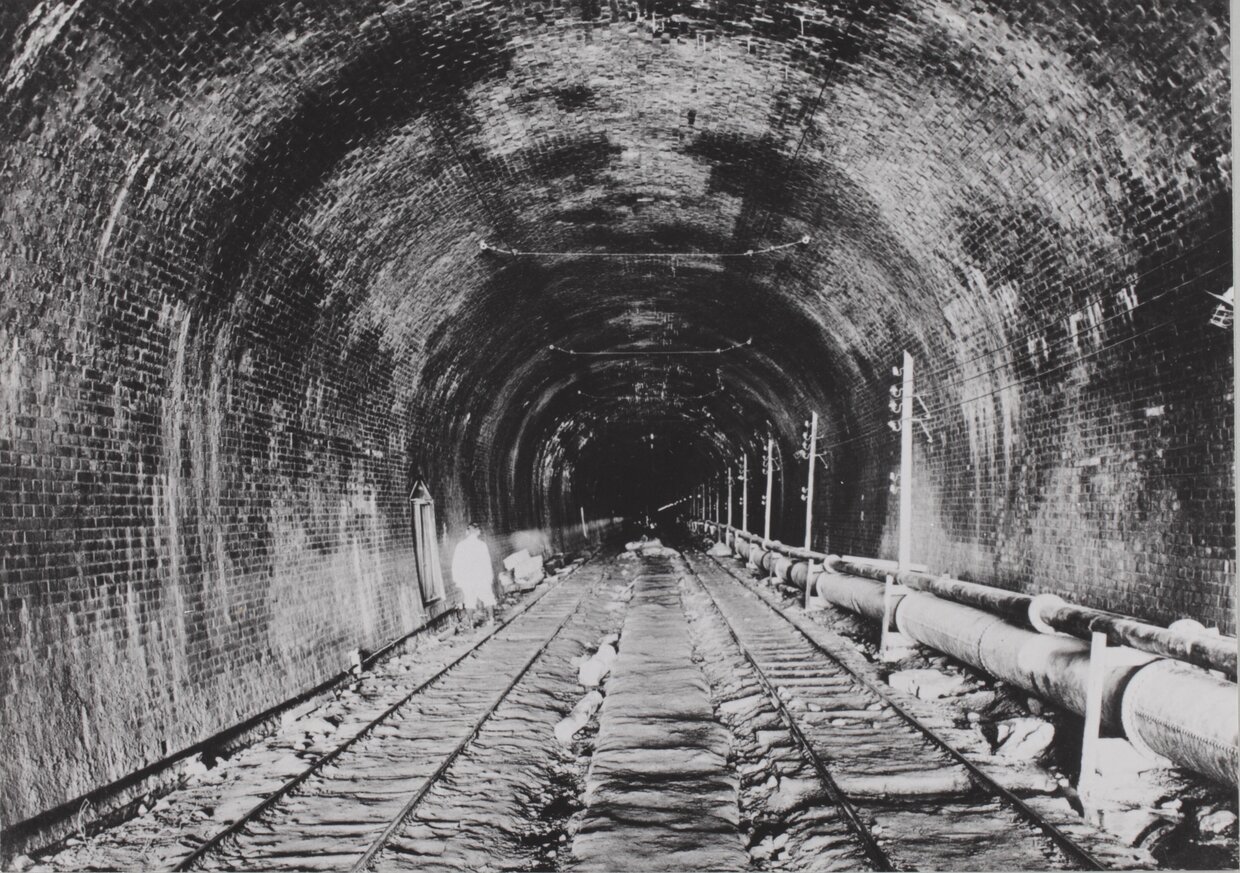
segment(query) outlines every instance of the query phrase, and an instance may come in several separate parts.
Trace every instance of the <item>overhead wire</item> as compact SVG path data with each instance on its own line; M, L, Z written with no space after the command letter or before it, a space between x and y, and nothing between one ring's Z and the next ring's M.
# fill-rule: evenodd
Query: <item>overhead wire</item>
M772 245L759 249L751 249L741 252L713 252L691 251L672 252L662 251L630 252L615 252L591 250L562 251L538 250L516 250L509 247L497 246L484 240L478 244L482 251L493 251L514 257L565 257L588 258L647 259L729 259L750 258L808 244L811 240L810 235L803 235L796 240L781 244Z
M609 357L690 356L721 355L752 345L752 337L743 341L715 349L688 349L678 350L674 349L616 350L584 351L569 349L553 344L548 345L549 350L577 357Z

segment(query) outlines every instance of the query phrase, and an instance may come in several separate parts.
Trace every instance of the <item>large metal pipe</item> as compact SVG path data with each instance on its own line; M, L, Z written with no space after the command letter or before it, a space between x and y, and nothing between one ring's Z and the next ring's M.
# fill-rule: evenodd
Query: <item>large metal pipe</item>
M1125 735L1135 746L1226 784L1236 785L1240 755L1240 713L1236 685L1189 665L1165 659L1124 646L1108 648L1102 689L1102 725ZM919 592L903 597L895 613L897 628L908 637L986 671L993 676L1084 715L1090 664L1090 645L1072 637L1044 634L1019 628L987 612Z
M1181 663L1159 659L1140 669L1128 684L1122 700L1122 719L1125 736L1139 749L1159 755L1198 772L1207 774L1221 782L1235 785L1240 762L1237 746L1237 721L1239 717L1236 685Z
M881 623L884 613L884 585L867 580L863 580L831 572L824 572L816 575L814 581L816 594L837 606ZM904 594L896 594L896 603Z
M1194 667L1122 645L1107 650L1102 699L1102 723L1106 728L1121 732L1138 748L1226 784L1235 785L1240 764L1239 710L1236 685ZM996 605L994 612L955 602L928 591L903 592L894 606L896 626L907 637L987 672L996 678L1083 715L1090 663L1090 645L1072 636L1028 630L1003 619L1018 616L1013 598L990 599L990 592L1035 599L958 580L935 579L924 574L892 574L905 584L933 579L958 595ZM803 590L808 583L829 603L875 620L882 619L884 586L876 582L813 569L808 561L789 553L805 551L747 540L749 558L767 572ZM1053 603L1033 612L1035 620L1041 614L1054 621L1079 621L1086 609L1067 618L1056 616ZM882 578L889 574L867 568L866 576ZM829 567L853 566L837 560L826 560ZM1030 610L1020 614L1028 622Z
M1090 653L1089 644L1071 637L1044 634L1016 627L1000 617L972 607L949 602L927 593L915 592L904 598L896 612L896 625L900 632L922 644L986 671L993 676L1080 714L1084 713ZM1139 667L1153 659L1152 655L1138 654L1139 664L1117 664L1109 668L1104 687L1102 712L1104 726L1114 729L1121 728L1120 699L1123 687Z
M946 576L938 577L918 571L901 571L873 566L843 559L828 558L835 571L883 581L889 575L902 585L920 591L925 591L946 599L998 613L1025 622L1033 599L1028 595L955 579Z
M1182 661L1210 670L1217 670L1234 679L1237 675L1238 646L1236 638L1173 630L1105 611L1069 604L1054 595L1034 596L944 576L934 576L923 572L888 569L803 550L779 547L783 553L800 559L824 561L836 571L882 581L889 575L902 585L954 602L973 606L1003 615L1023 625L1047 632L1058 631L1087 641L1094 631L1106 633L1109 644L1126 646L1155 655Z
M894 571L832 557L828 559L835 570L880 580L890 574L903 585L955 602L979 607L1005 616L1045 632L1059 631L1087 641L1094 631L1105 633L1111 645L1125 645L1147 653L1183 661L1207 669L1218 670L1233 678L1237 676L1237 641L1233 638L1170 630L1106 611L1072 605L1053 595L1033 596L943 576L937 576L915 571Z

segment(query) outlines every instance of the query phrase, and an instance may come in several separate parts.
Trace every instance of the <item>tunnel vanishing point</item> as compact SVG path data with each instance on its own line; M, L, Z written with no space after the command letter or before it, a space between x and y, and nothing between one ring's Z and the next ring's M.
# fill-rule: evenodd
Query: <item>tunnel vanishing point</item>
M911 560L939 573L1167 624L1186 617L1234 635L1235 539L1230 23L1224 2L853 0L834 2L395 2L391 0L9 0L0 7L0 666L3 675L1 824L10 829L70 805L338 675L354 650L375 651L452 609L456 593L426 597L418 575L476 519L499 555L524 547L573 552L613 520L717 513L731 477L735 524L746 499L750 530L760 530L768 439L772 444L771 538L800 544L805 526L806 422L818 414L811 540L819 551L892 560L898 548L899 375L905 351L915 363Z

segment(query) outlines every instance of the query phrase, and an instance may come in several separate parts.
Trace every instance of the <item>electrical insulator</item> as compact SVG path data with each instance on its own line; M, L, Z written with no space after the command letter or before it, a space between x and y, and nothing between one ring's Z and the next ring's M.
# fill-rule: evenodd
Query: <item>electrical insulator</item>
M887 423L890 429L895 432L899 432L901 428L900 422L896 420L889 420Z
M889 388L889 393L892 398L899 398L902 393L902 387L899 385L891 385Z
M901 409L900 403L897 399L893 398L889 400L889 410L893 413L899 413Z
M892 371L892 376L895 378L900 378L902 375L902 369L898 366L893 366Z

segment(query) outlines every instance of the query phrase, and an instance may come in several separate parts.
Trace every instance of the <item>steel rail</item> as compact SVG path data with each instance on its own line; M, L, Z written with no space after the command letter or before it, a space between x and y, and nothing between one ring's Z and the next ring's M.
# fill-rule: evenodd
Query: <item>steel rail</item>
M417 695L442 678L476 652L483 645L522 616L551 592L565 584L566 579L549 586L535 597L522 604L514 613L490 630L456 658L424 680L369 722L356 734L314 761L304 770L291 778L229 825L206 840L189 855L182 859L171 869L175 871L187 871L192 869L204 858L272 807L320 770L369 734Z
M495 711L504 701L515 687L578 611L588 592L583 592L574 606L540 646L526 661L464 737L423 782L416 792L411 796L380 834L374 839L363 854L350 868L351 873L359 873L366 870L424 798L437 781L445 774L452 764L477 736Z
M726 617L713 594L701 579L692 563L686 558L686 562L702 590L706 594L728 633L750 666L769 697L775 704L793 736L809 758L825 788L828 797L843 813L849 828L859 840L867 856L876 869L882 871L893 871L898 869L862 820L859 813L835 781L822 757L812 746L774 686Z
M829 650L799 627L783 608L771 603L752 590L745 580L713 556L707 556L723 571L784 620L816 649L877 696L906 722L967 770L977 787L989 791L1019 812L1023 818L1043 832L1067 857L1085 869L1104 870L1108 868L1057 826L1047 820L1012 792L983 771L933 729L923 723L877 684L838 658Z

